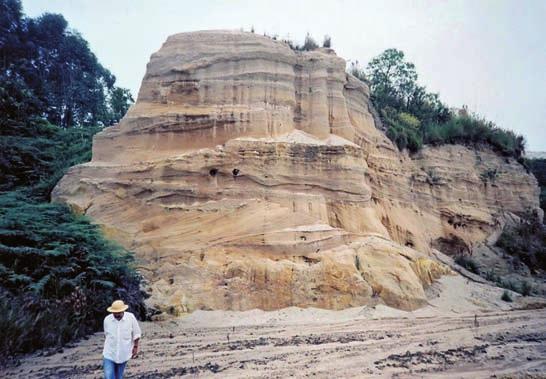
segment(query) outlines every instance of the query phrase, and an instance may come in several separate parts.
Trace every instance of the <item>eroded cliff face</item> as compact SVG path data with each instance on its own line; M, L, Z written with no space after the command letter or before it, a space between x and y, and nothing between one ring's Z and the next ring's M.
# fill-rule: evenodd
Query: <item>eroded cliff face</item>
M437 277L451 272L428 255L433 247L449 253L470 249L499 228L505 214L539 210L537 181L511 158L502 158L487 150L477 151L455 145L424 149L414 160L399 152L373 122L368 86L345 72L345 61L328 49L295 53L284 43L250 33L225 31L208 31L172 35L148 64L137 101L119 125L107 128L94 138L92 162L73 167L57 185L52 196L101 224L107 235L135 252L151 294L150 305L176 314L197 309L275 309L290 306L315 306L335 309L379 302L404 309L413 309L426 304L425 288Z

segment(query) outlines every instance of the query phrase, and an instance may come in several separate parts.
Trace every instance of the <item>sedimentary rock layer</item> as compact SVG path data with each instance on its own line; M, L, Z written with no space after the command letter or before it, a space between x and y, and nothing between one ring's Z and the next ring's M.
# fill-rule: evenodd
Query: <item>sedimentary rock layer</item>
M500 157L487 149L473 150L460 146L427 147L413 159L398 150L375 125L367 85L345 72L345 61L328 48L303 53L291 50L285 43L250 33L225 31L208 31L172 35L150 61L136 103L119 124L105 129L94 138L92 162L71 168L55 189L52 197L91 217L111 237L135 252L151 293L150 304L174 314L198 309L274 309L290 306L316 306L335 309L378 302L410 310L426 303L424 288L449 270L428 256L433 247L449 253L469 250L500 227L505 214L539 210L537 181L512 159Z

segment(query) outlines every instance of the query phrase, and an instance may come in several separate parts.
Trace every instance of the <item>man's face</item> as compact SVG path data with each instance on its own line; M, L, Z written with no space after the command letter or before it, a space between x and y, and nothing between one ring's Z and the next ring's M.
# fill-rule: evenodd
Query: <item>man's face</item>
M124 312L114 312L113 314L114 316L118 321L121 320L124 314Z

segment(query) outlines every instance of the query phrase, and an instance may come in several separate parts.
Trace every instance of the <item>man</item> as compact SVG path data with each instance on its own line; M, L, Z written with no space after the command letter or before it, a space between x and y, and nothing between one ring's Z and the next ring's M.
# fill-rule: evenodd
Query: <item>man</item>
M104 324L105 342L103 352L103 362L105 379L122 379L125 367L129 359L137 357L141 331L135 316L131 313L126 311L128 307L122 300L115 300L107 310L111 314L104 318Z

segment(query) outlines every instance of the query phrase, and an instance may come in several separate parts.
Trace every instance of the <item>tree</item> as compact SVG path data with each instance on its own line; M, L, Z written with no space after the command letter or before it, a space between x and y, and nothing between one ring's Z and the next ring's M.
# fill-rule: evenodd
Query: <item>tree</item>
M78 125L106 124L109 117L107 99L108 92L113 88L115 77L99 63L96 57L90 49L86 40L78 33L68 28L68 24L62 15L47 13L34 19L23 17L20 0L0 0L0 79L3 87L2 95L10 97L1 99L2 108L0 118L13 120L13 101L22 96L33 99L33 116L43 116L50 122L63 127ZM32 116L28 109L24 112L26 117ZM10 112L6 113L4 107L11 107Z
M407 106L417 87L417 75L414 64L405 61L403 52L396 49L387 49L381 54L370 61L367 67L366 74L368 78L374 101L379 108L390 106L398 108Z
M9 57L16 57L18 58L24 54L23 45L21 37L23 32L23 20L22 7L20 1L16 0L0 0L0 64L3 70L8 69Z
M451 118L451 114L448 108L441 102L437 93L428 93L425 87L416 85L413 91L410 95L405 105L405 111L414 115L424 123L445 123Z
M111 124L117 123L121 120L129 108L134 101L130 91L127 89L119 87L114 87L110 92L110 97L109 101L111 116Z
M40 74L40 83L34 83L34 86L46 105L45 113L47 118L51 123L64 127L75 125L91 125L103 120L107 114L106 103L106 95L108 90L112 88L116 78L99 63L96 57L89 48L88 44L79 33L67 30L67 23L62 15L45 14L33 22L30 30L39 47L37 64Z
M371 99L379 114L383 123L388 128L385 134L402 150L407 149L411 152L417 152L425 144L439 145L448 143L453 144L487 144L499 154L516 158L522 164L525 147L525 139L511 131L503 129L475 114L468 114L466 109L455 114L449 110L447 106L441 102L438 94L428 92L424 86L418 85L417 80L418 76L414 64L406 61L403 51L395 49L388 49L370 61L365 72L360 67L357 61L350 64L349 72L359 79L369 84L371 91Z

